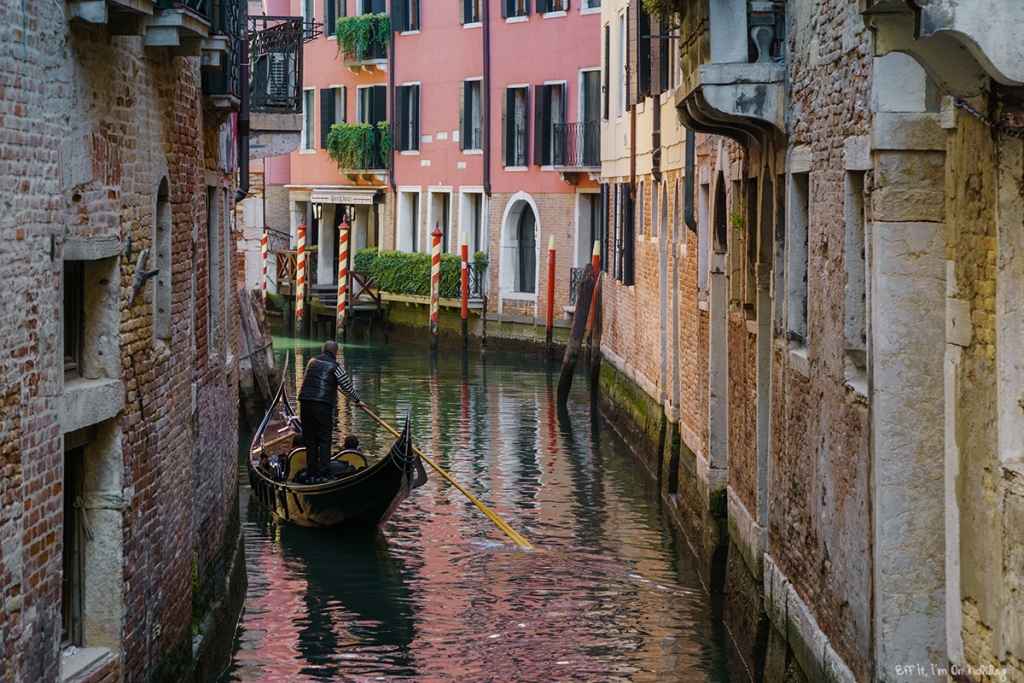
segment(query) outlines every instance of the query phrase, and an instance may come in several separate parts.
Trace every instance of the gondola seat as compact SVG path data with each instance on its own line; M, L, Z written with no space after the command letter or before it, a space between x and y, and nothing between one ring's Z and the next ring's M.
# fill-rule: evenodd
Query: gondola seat
M367 467L367 461L364 455L359 450L343 450L333 456L333 460L344 462L354 467L357 471Z

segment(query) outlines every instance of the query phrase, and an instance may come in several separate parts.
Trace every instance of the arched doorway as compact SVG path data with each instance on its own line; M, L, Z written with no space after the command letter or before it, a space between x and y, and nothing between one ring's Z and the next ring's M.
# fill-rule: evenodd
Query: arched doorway
M541 230L540 217L535 203L529 195L523 192L518 192L510 199L505 209L502 222L499 279L502 300L518 300L524 302L536 302L538 283L538 236Z
M531 207L526 204L520 214L516 231L518 271L516 281L516 292L535 293L536 273L536 219Z

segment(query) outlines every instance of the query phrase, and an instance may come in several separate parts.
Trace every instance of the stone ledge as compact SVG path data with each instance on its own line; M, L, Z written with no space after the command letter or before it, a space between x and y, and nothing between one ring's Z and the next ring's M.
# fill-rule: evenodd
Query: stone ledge
M731 486L727 487L728 502L728 521L729 535L740 551L746 565L751 573L757 580L761 580L763 576L763 560L767 547L767 528L757 524Z
M62 252L64 261L77 261L96 260L118 256L121 251L121 244L120 237L116 235L105 235L88 237L80 236L69 236L65 241Z
M125 403L125 391L123 383L120 379L104 379L78 379L67 382L64 387L62 412L60 418L62 433L69 433L114 417L123 410Z
M62 655L60 668L61 672L61 683L69 683L86 677L114 661L114 654L107 648L96 647L92 648L74 648L72 652Z
M810 683L857 683L849 668L832 647L828 638L821 629L809 608L797 594L793 586L768 553L763 555L765 612L776 629L786 641Z

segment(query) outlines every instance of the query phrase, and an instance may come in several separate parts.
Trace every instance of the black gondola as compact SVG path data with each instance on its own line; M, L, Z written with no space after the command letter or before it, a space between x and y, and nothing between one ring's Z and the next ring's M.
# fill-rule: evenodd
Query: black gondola
M383 526L413 488L425 482L426 475L419 457L412 449L408 416L403 430L386 455L370 466L362 454L351 451L340 451L334 454L334 460L346 462L356 469L355 473L321 484L303 484L295 479L305 467L305 449L297 446L296 437L300 437L299 422L289 402L283 380L276 396L253 439L248 460L249 483L256 498L271 511L286 520L303 526L326 528L347 533L369 533Z

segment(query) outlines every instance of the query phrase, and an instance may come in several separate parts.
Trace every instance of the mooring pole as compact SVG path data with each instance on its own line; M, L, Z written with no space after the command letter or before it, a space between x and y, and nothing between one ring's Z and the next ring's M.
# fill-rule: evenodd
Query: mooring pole
M265 226L261 241L262 274L262 295L264 303L266 302L267 292L267 274L268 252L268 234Z
M592 264L595 280L599 279L600 269L600 242L595 239L592 255ZM592 340L595 324L595 306L597 299L595 295L591 301L589 314L588 335Z
M338 270L337 303L336 339L341 340L347 336L346 320L347 294L347 284L348 272L347 268L348 256L349 226L344 219L339 226L339 249Z
M465 232L461 232L461 306L462 326L463 348L466 348L468 344L468 322L469 312L468 303L469 291L468 256L468 234Z
M306 269L305 266L306 226L304 222L300 222L297 228L297 248L296 301L295 319L296 323L296 336L301 338L304 332L303 325L305 302L305 298L304 294L305 286Z
M546 348L549 359L552 353L553 319L554 304L556 251L555 246L555 236L551 235L549 240L548 259L547 298L546 321Z
M437 343L439 304L440 257L441 251L441 241L442 233L439 228L439 222L435 223L435 229L432 233L431 294L429 347L432 352L437 349Z
M569 338L564 357L557 390L557 400L559 405L566 405L572 383L579 352L586 328L594 287L594 270L592 264L587 264L583 271L578 287L577 303Z
M595 403L598 397L600 376L601 358L602 316L602 300L603 278L598 276L594 291L593 299L595 303L594 309L593 334L591 338L590 355L591 398Z

